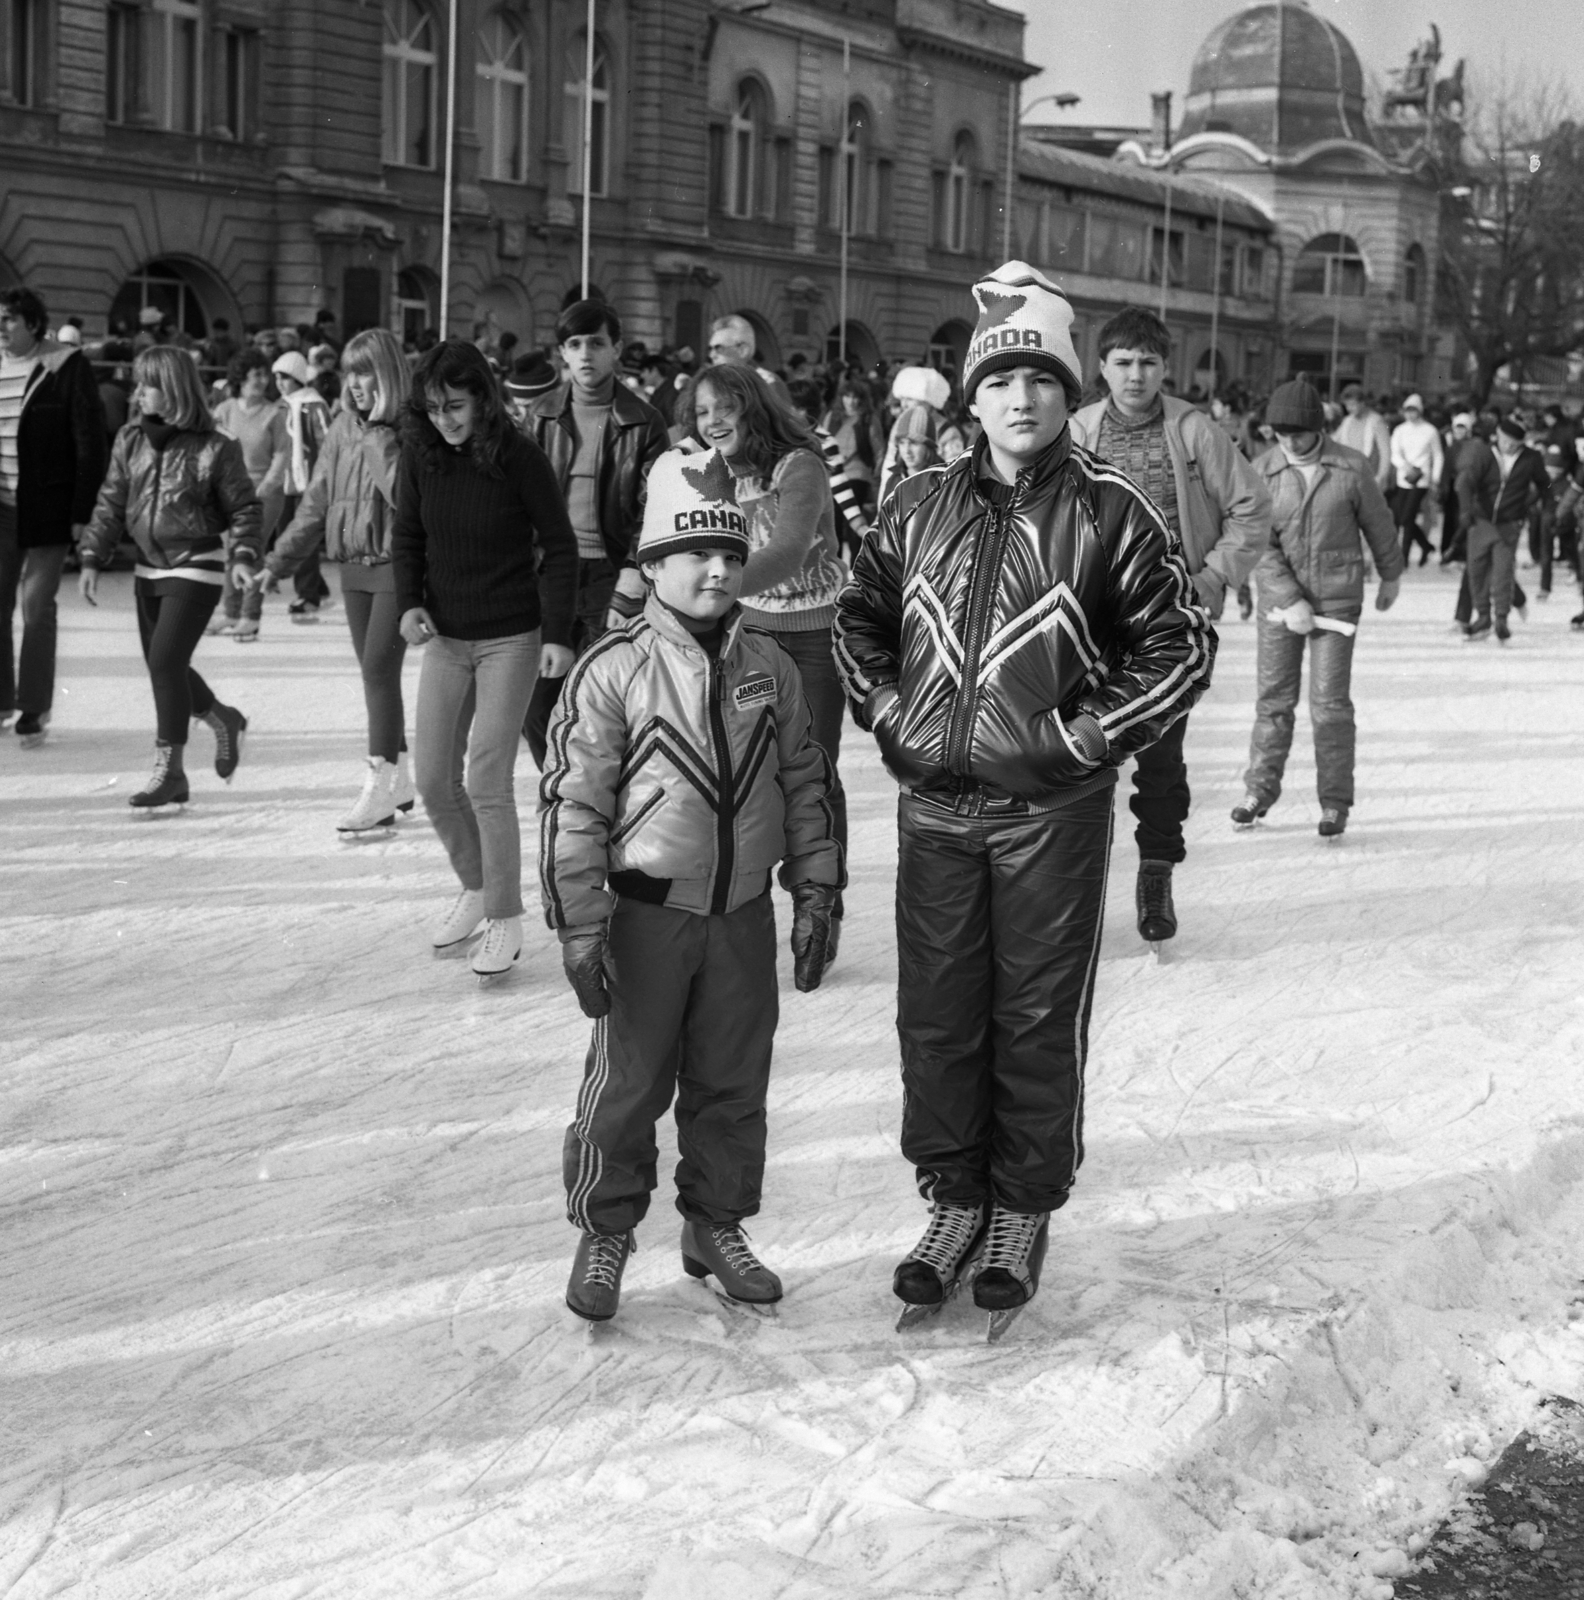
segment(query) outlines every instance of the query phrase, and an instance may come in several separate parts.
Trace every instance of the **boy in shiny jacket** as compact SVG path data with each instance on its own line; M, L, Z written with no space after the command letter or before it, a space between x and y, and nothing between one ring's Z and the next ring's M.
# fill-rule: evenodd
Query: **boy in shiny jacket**
M901 785L897 903L900 1038L905 1099L901 1145L933 1214L923 1240L898 1267L893 1289L911 1307L941 1305L980 1242L974 1301L989 1312L1011 1313L1036 1292L1050 1213L1065 1203L1080 1163L1087 1029L1102 921L1118 765L1166 733L1208 686L1216 639L1173 534L1142 490L1071 440L1066 420L1082 383L1066 297L1031 266L1012 261L974 288L982 314L965 363L964 393L985 434L973 453L906 479L886 504L837 603L836 654L851 703Z
M656 1181L655 1122L676 1094L683 1266L696 1278L712 1274L730 1299L763 1305L781 1298L781 1282L754 1256L740 1224L759 1209L766 1136L765 1104L778 999L770 874L776 863L794 904L792 945L798 989L817 988L828 960L833 905L845 878L829 797L833 776L824 752L809 738L810 720L796 666L771 634L745 626L736 599L748 550L747 520L735 504L735 479L718 451L664 454L653 468L637 558L652 591L639 618L596 641L573 668L552 719L541 793L541 878L547 920L560 936L568 979L595 1025L575 1118L563 1149L569 1220L582 1231L567 1292L568 1307L589 1321L607 1321L617 1310L623 1268Z

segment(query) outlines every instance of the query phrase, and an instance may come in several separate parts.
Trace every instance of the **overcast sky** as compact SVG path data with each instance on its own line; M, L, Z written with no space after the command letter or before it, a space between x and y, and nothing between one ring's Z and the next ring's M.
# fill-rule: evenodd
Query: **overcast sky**
M1027 18L1025 54L1047 69L1025 85L1023 104L1030 107L1037 96L1066 90L1082 94L1082 104L1065 114L1050 103L1036 109L1030 121L1148 125L1152 90L1174 90L1174 122L1179 120L1193 58L1208 32L1242 7L1222 0L1002 0ZM1413 44L1428 35L1432 20L1441 28L1446 73L1460 56L1468 57L1471 78L1506 64L1511 77L1547 73L1564 81L1584 101L1584 0L1393 0L1315 0L1311 9L1335 22L1352 41L1367 72L1384 81L1387 70L1403 65Z

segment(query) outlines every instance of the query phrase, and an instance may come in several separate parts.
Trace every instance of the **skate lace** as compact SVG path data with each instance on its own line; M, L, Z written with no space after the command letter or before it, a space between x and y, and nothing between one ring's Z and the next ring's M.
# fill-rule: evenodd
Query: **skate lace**
M1041 1226L1045 1220L1045 1214L1025 1214L1006 1211L998 1207L993 1210L985 1241L982 1260L984 1269L999 1268L1011 1271L1023 1268Z
M1165 914L1170 902L1170 878L1165 874L1147 873L1140 876L1139 891L1142 911L1148 916Z
M168 775L171 763L171 753L169 748L159 747L155 752L152 770L146 789L151 790L157 789L164 781Z
M979 1226L981 1214L977 1208L938 1204L933 1207L930 1221L920 1242L911 1253L911 1258L926 1263L944 1276L951 1271L971 1242Z
M367 769L359 799L364 802L372 798L380 784L381 776L381 769L371 764Z
M614 1288L626 1254L626 1236L591 1235L584 1277L584 1286L595 1286L610 1289Z
M745 1232L739 1225L717 1225L710 1229L711 1236L717 1248L731 1270L739 1274L765 1270L749 1246Z
M492 920L488 922L480 953L486 957L503 952L508 942L508 929L505 920ZM462 909L460 900L453 916Z

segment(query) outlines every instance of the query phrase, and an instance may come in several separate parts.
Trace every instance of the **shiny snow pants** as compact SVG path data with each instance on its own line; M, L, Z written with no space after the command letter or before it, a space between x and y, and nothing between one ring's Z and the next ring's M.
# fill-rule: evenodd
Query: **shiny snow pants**
M1350 693L1351 667L1355 638L1319 628L1304 636L1261 616L1258 623L1255 721L1245 782L1247 790L1269 806L1279 798L1285 766L1291 747L1306 649L1310 664L1310 710L1316 760L1318 797L1322 806L1351 807L1354 801L1355 719Z
M1114 789L1107 788L1049 814L973 814L968 800L955 813L904 793L900 801L896 914L899 975L898 1019L904 1092L901 1151L915 1167L919 1190L928 1200L973 1206L992 1199L1011 1210L1033 1213L1063 1206L1083 1157L1082 1123L1087 1035L1100 942L1112 831Z
M677 1208L691 1221L733 1222L758 1213L766 1149L766 1099L778 1010L775 925L771 897L767 892L728 914L708 916L619 897L609 928L607 968L612 1010L595 1023L575 1119L566 1132L562 1156L570 1222L583 1230L613 1235L629 1232L644 1218L657 1180L656 1124L676 1096Z

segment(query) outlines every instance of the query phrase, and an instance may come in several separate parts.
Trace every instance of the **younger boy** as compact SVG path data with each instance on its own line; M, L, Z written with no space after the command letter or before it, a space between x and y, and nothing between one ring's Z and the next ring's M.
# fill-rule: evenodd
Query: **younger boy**
M636 559L651 589L641 616L593 644L570 673L552 721L541 793L541 877L547 920L560 936L568 978L595 1026L578 1107L563 1148L569 1219L582 1231L566 1296L569 1308L589 1321L609 1320L618 1307L622 1272L656 1182L655 1122L676 1095L683 1266L694 1277L713 1273L727 1297L757 1304L779 1300L782 1284L753 1256L740 1223L759 1209L766 1136L765 1102L778 1003L770 873L776 862L794 905L792 940L797 988L817 989L828 961L832 908L845 876L828 797L833 779L826 756L809 738L810 721L796 667L770 633L745 627L736 602L749 545L731 471L718 451L664 454L653 468Z
M1147 308L1127 307L1102 326L1099 344L1102 376L1110 397L1081 409L1073 419L1074 438L1123 473L1148 494L1182 544L1182 554L1198 600L1215 620L1221 616L1226 593L1241 590L1269 541L1271 505L1261 479L1223 428L1188 403L1161 393L1171 349L1168 328ZM1184 751L1187 716L1174 722L1159 740L1137 752L1130 806L1138 822L1135 834L1140 860L1135 892L1139 936L1153 944L1174 937L1178 927L1172 892L1172 868L1186 858L1184 827L1191 801Z

